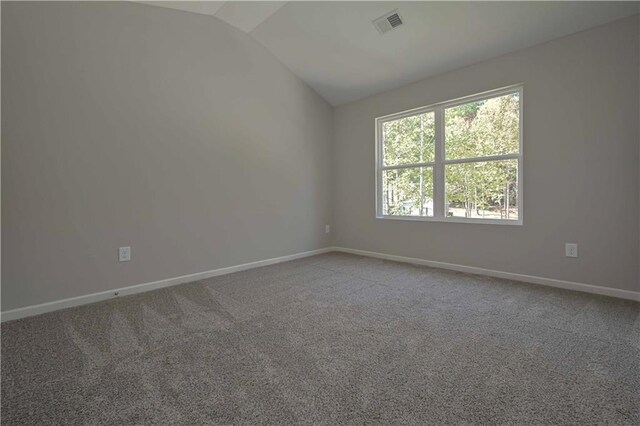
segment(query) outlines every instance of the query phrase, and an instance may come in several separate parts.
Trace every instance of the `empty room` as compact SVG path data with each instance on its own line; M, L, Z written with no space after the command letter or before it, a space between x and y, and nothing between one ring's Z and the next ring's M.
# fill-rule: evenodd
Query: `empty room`
M228 425L232 424L413 425L640 425L640 2L577 1L573 2L169 1L2 1L1 6L1 423L8 425Z

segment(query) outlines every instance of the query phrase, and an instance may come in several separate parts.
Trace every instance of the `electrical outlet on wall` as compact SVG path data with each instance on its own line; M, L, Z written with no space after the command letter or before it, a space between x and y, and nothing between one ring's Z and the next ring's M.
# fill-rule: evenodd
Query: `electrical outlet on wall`
M578 245L575 243L566 243L565 246L565 253L566 257L570 257L577 258L578 256Z
M325 225L325 233L330 233L330 225L326 224L328 225Z
M120 262L129 261L131 260L131 248L129 247L120 247L119 250L119 260Z

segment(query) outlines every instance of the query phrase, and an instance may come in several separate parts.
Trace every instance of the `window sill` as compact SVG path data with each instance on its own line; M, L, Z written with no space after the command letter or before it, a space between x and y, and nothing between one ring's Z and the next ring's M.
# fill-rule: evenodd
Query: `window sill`
M491 219L481 219L469 218L451 217L443 218L419 216L381 216L379 215L375 217L378 219L408 221L429 222L452 223L477 224L490 225L522 226L523 222L521 218L517 220Z

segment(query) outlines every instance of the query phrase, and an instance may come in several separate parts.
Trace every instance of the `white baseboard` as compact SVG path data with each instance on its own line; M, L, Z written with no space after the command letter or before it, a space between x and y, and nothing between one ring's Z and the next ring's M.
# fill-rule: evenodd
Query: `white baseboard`
M602 295L631 300L640 301L640 292L631 291L587 284L542 277L506 272L443 262L393 255L362 250L339 247L332 247L333 251L348 253L365 256L432 267L451 270L468 273L488 276L542 285Z
M542 277L507 272L436 261L394 255L341 247L328 247L320 249L274 258L165 279L81 296L14 309L0 313L0 320L3 322L109 299L117 297L139 293L241 271L288 261L334 251L401 262L500 278L566 289L609 296L624 299L640 301L640 292L631 291Z
M76 306L92 303L117 297L149 291L180 284L191 282L227 274L302 258L332 251L332 248L325 248L274 258L268 259L222 268L191 274L126 287L55 301L5 311L0 314L0 321L4 322Z

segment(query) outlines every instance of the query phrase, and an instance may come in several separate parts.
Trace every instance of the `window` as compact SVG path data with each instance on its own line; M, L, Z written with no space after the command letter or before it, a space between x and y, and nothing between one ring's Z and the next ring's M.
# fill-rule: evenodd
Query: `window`
M522 224L522 86L515 86L387 116L376 119L377 158L376 165L376 209L378 218L510 224Z

